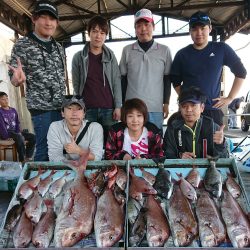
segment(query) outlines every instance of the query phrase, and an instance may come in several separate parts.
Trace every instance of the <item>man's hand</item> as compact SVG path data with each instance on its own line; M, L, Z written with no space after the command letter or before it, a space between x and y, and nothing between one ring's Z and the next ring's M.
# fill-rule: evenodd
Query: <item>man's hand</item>
M115 108L113 114L113 118L114 120L119 121L121 117L121 108Z
M22 69L22 65L20 60L21 59L17 58L17 68L12 67L14 66L9 65L9 70L13 72L13 75L11 79L11 83L15 86L17 87L21 85L23 85L26 80L26 77Z
M213 101L218 101L212 106L215 108L220 108L224 106L226 106L230 104L232 102L233 98L232 98L228 96L229 97L225 97L217 98L213 99Z
M226 125L222 125L222 127L221 125L219 131L216 131L213 136L213 139L214 143L218 144L222 144L224 140L224 134L223 130L225 126Z
M71 142L64 145L64 147L67 153L70 154L79 154L80 156L81 152L81 149L76 143L73 137L71 137Z
M183 152L185 153L180 153L180 158L183 159L192 159L196 158L196 155L194 153L190 152Z
M169 104L164 104L163 107L163 114L165 120L168 116L169 114Z

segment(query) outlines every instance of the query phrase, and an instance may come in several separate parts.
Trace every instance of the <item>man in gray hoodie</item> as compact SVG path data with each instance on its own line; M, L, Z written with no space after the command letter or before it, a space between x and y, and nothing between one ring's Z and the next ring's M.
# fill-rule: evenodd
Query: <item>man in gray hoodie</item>
M113 51L108 48L104 43L109 30L107 20L100 16L95 16L88 22L88 33L90 41L86 43L83 49L75 54L72 61L72 80L75 94L83 96L87 108L86 119L100 123L104 129L104 138L106 138L109 128L118 120L120 120L120 110L122 103L121 84L120 73L117 61Z

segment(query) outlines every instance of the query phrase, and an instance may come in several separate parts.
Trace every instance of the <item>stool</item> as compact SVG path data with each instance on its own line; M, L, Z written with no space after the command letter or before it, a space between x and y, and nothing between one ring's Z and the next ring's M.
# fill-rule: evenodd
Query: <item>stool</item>
M6 162L7 158L7 151L10 150L12 151L12 155L13 161L17 161L17 152L16 145L14 140L0 140L0 160L5 160ZM3 153L3 158L2 155L2 151Z

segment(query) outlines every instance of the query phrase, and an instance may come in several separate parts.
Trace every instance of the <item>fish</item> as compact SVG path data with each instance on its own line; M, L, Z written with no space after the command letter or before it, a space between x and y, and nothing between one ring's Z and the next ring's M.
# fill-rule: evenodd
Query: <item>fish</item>
M53 234L55 225L56 215L54 211L54 204L53 200L46 200L44 201L47 207L47 211L46 212L42 217L41 219L35 227L32 237L32 242L35 247L40 248L48 248L53 237Z
M219 245L222 243L226 240L226 229L222 220L222 219L214 202L210 197L208 192L204 190L202 190L196 204L196 214L198 219L199 231L199 235L201 242L202 247L214 247Z
M50 197L55 198L60 194L63 188L63 187L67 181L66 177L71 174L69 173L71 172L66 171L63 176L56 180L56 181L52 183L49 189L49 193Z
M32 223L27 217L25 211L23 211L20 219L16 227L15 228L13 235L13 241L15 248L24 248L28 246L31 241L33 232L33 227Z
M210 161L210 165L206 170L204 178L204 185L206 190L211 193L214 197L218 198L221 196L222 192L222 177L220 173L216 167L215 161Z
M143 198L143 194L157 194L157 192L144 178L136 176L134 173L135 172L131 169L130 168L131 184L130 182L129 193L130 197L131 197L139 201L141 201Z
M126 194L119 186L115 184L114 187L114 191L113 189L114 195L117 201L120 206L124 206L126 202Z
M124 231L124 223L125 217L123 208L120 206L115 198L113 193L110 188L106 188L103 194L99 198L97 202L97 208L94 221L94 228L96 239L97 247L111 247L120 240L123 235Z
M127 183L127 177L128 179L126 172L122 169L118 167L117 167L118 169L116 177L116 184L123 190L125 190Z
M30 179L22 183L18 190L17 197L18 199L22 199L27 200L33 195L33 191L31 187L32 186L33 188L37 187L40 181L40 178L44 171L39 168L38 170L38 174Z
M129 243L131 247L138 247L141 243L146 234L146 224L145 213L145 209L142 208L139 212L139 213L134 223L134 224L131 225L131 229L129 235Z
M159 247L164 246L165 241L166 242L170 235L170 230L168 222L164 212L163 212L162 208L159 203L154 197L153 195L148 195L145 207L146 211L145 215L146 219L146 227L147 229L146 236L149 247Z
M99 197L104 190L105 187L107 183L107 179L106 179L103 171L101 170L96 171L98 172L92 181L91 189L94 194L98 197Z
M13 230L20 218L23 210L23 203L17 203L19 204L15 204L8 212L5 220L4 229L10 232L10 231L14 231Z
M196 191L192 185L185 179L183 177L181 173L176 173L176 174L179 178L179 185L182 192L185 196L187 198L192 201L196 201L197 200L197 196Z
M38 191L41 195L43 197L49 189L49 188L53 181L52 175L53 175L58 171L52 170L48 176L41 180L40 181L38 185Z
M42 198L39 194L36 188L35 188L33 192L34 192L33 196L26 202L24 206L25 208L25 212L27 217L34 223L38 223L41 217L43 210L44 203Z
M154 182L155 184L156 177L154 175L147 171L142 167L140 167L140 169L142 173L143 178L151 185L153 186Z
M199 171L193 166L192 170L190 170L190 171L186 177L185 179L195 188L198 188L199 184L201 179Z
M232 244L234 248L241 248L250 246L250 225L249 221L247 217L238 203L233 197L227 190L224 190L223 193L221 205L221 209L222 217L226 225L227 231L227 233Z
M173 186L171 174L170 172L162 167L160 167L156 176L156 180L153 186L156 191L157 191L158 195L162 197L163 198L168 199L171 197L173 190Z
M188 200L183 194L180 189L179 185L175 185L175 187L172 195L169 201L169 209L168 207L169 221L171 230L174 242L175 247L180 247L189 246L198 234L198 225L197 223L189 202Z
M130 197L128 198L127 207L127 214L128 220L131 226L132 225L134 224L143 205L144 204L142 204L138 201Z
M241 189L239 185L235 180L230 173L227 173L227 179L225 183L228 191L230 192L233 197L234 198L238 198L241 194Z
M65 162L68 166L76 172L75 180L68 186L64 193L65 193L62 204L62 206L57 216L55 229L54 232L54 242L56 247L69 247L74 245L92 232L93 228L94 217L96 209L96 197L89 188L84 172L86 169L88 159L89 151L82 155L78 161L71 161Z

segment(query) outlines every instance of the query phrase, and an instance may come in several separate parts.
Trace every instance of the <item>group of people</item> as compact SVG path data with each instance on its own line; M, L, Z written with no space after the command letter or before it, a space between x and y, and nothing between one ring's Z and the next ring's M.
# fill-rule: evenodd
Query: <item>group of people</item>
M223 114L220 108L229 104L236 96L246 76L246 71L240 59L228 44L221 42L212 42L208 40L212 27L210 18L207 14L199 11L190 16L189 24L190 32L193 43L178 51L173 61L168 47L155 41L153 37L153 33L155 26L152 12L147 9L141 9L135 15L134 24L137 41L123 48L122 56L119 65L112 50L104 44L109 31L109 26L107 20L100 16L95 16L89 21L87 30L89 38L83 49L75 54L72 61L72 79L74 91L74 96L65 96L65 56L61 45L52 38L58 24L58 10L54 3L48 0L41 0L36 4L32 17L34 30L16 42L12 51L9 69L11 83L16 87L26 84L26 95L27 105L32 117L36 139L35 161L60 161L65 157L76 158L83 152L90 149L89 160L100 160L103 156L103 147L105 150L104 159L118 159L149 158L160 157L164 155L168 158L185 158L204 157L208 154L218 154L222 157L226 155L223 131ZM167 129L163 141L162 127L164 119L168 117L169 111L169 101L171 93L171 83L179 96L179 111L169 118ZM227 65L235 76L231 90L227 97L220 97L222 68Z

